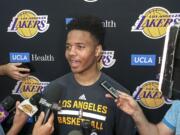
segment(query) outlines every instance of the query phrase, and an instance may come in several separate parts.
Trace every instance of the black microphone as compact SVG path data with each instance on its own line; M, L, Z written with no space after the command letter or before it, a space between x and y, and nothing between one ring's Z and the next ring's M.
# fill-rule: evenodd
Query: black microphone
M82 121L80 125L81 125L83 135L98 135L98 133L97 129L96 129L91 126L91 122L89 121L85 121L87 120L83 121Z
M61 110L61 106L60 108L57 103L58 103L61 98L63 91L64 89L65 91L65 87L59 84L55 83L50 83L45 89L43 93L43 98L44 99L40 100L40 104L43 108L44 113L45 111L45 116L43 122L43 124L47 122L50 115L53 111L59 111Z
M39 105L45 108L45 116L43 122L44 125L47 121L52 111L57 111L61 110L61 106L60 108L57 103L50 103L45 99L41 97L43 96L39 93L37 93L34 95L29 99L27 99L22 102L21 103L21 104L17 107L31 117L35 114L38 110Z
M82 129L83 135L90 135L92 129L90 121L82 121L80 125L81 125Z
M52 111L60 111L61 109L61 107L56 103L49 103L46 99L42 98L41 98L39 102L40 105L45 107L46 108L45 111L45 116L43 121L43 125L44 124L47 122L50 115Z
M10 96L6 97L0 104L0 123L2 123L9 115L15 108L15 103L16 101Z

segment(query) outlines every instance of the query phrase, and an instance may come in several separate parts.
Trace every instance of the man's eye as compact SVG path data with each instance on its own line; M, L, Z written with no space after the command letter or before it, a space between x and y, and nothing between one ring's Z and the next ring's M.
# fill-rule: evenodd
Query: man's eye
M83 45L78 45L78 48L81 49L85 48L85 46Z
M71 47L68 45L66 45L66 49L69 49Z

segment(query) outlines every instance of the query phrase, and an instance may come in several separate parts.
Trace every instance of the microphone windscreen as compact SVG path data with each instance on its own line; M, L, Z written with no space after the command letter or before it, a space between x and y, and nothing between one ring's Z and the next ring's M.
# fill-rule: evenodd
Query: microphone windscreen
M58 103L62 96L63 92L65 89L65 87L59 84L55 83L50 83L45 89L42 96L44 96L42 97L48 101L48 102L53 103Z
M10 96L6 97L0 104L0 123L4 122L4 121L10 114L15 108L15 100Z
M61 98L62 94L62 90L64 90L64 87L62 85L55 83L51 82L53 83L51 83L47 86L43 92L42 98L46 100L47 102L52 104L54 103L58 103ZM41 106L41 109L45 112L45 116L43 122L43 124L46 123L52 111L52 108Z
M68 135L83 135L81 131L79 130L73 130L69 132Z
M3 108L7 111L11 110L15 105L15 101L16 102L11 96L9 96L5 98L0 104Z
M40 93L36 93L36 94L32 96L29 100L29 102L33 105L38 105L41 98L42 97Z

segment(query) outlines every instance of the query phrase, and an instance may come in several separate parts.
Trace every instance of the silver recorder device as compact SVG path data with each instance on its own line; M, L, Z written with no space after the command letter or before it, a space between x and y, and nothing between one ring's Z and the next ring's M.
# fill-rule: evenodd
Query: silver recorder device
M103 81L101 84L102 87L106 89L105 90L114 98L117 98L119 94L118 90L117 90L108 82L107 81Z

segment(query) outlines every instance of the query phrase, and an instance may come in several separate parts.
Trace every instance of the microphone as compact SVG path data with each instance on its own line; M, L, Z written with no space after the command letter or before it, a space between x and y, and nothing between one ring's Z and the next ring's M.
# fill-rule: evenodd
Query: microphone
M91 122L89 121L82 121L80 125L81 125L83 135L98 135L98 131L94 128L91 126Z
M27 99L20 103L18 107L18 108L28 115L28 116L32 117L38 110L37 105L38 105L41 98L41 94L39 93L38 93L34 95L29 99Z
M53 109L53 111L57 111L61 110L61 106L60 108L57 103L52 103L52 104L47 101L46 99L42 98L41 94L39 93L38 93L34 95L29 99L24 100L18 107L18 108L24 112L29 116L31 117L38 111L38 107L36 106L40 105L44 107L45 107L45 116L43 122L44 125L47 122L50 115L52 111Z
M43 99L39 102L41 106L46 107L44 108L43 109L44 113L45 111L45 116L43 122L44 125L47 122L50 115L52 111L59 111L61 110L61 106L60 108L57 103L58 103L61 98L62 94L63 94L63 90L65 90L65 87L59 84L55 83L51 82L53 83L51 83L47 86L43 92Z
M15 100L10 96L6 97L0 104L0 123L2 123L9 115L15 108Z
M52 103L52 104L48 102L47 101L46 99L42 98L41 98L39 102L39 104L45 107L46 107L45 112L45 116L43 121L43 125L44 124L47 122L50 115L52 111L60 111L61 109L60 105L59 107L57 103Z
M82 121L84 122L80 122L82 123L80 124L82 128L83 135L90 135L92 127L91 126L91 125L90 121Z

